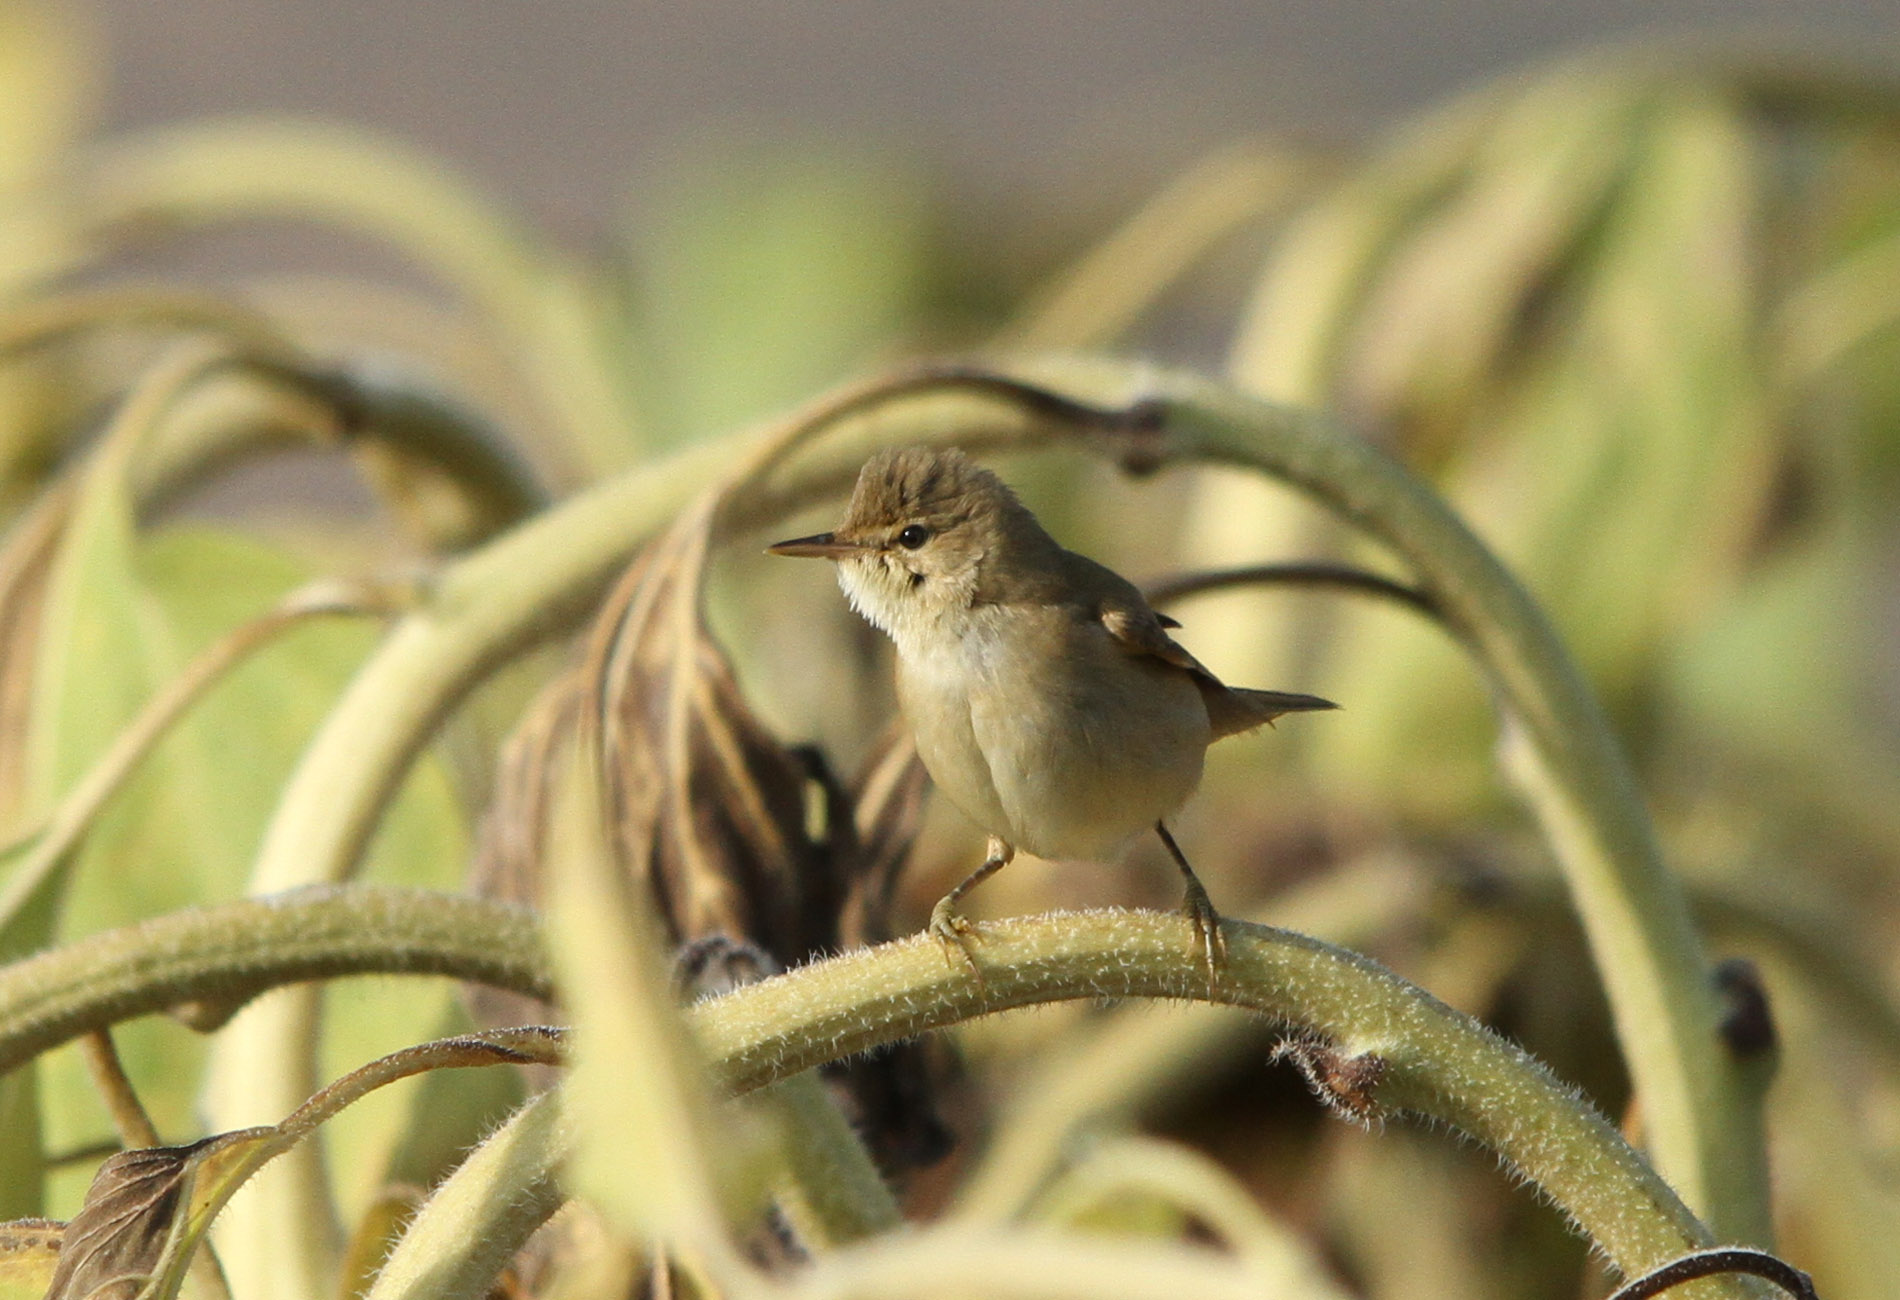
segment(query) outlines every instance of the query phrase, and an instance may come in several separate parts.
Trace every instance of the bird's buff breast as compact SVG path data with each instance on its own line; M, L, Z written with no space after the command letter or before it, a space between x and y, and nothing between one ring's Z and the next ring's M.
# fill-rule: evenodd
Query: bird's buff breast
M1204 704L1185 673L1126 654L1093 624L1070 624L1056 611L1018 611L973 611L960 636L922 636L899 646L898 688L922 760L942 792L985 831L1040 857L1102 859L1179 807L1198 785L1210 733Z

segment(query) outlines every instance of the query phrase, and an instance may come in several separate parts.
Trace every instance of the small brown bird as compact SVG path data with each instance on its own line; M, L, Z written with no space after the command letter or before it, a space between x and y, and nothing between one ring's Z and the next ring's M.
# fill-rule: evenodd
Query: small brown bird
M953 449L913 448L878 453L863 467L843 522L832 532L776 543L771 553L836 560L840 584L854 609L891 637L897 649L897 688L921 758L937 786L989 836L985 862L934 906L929 931L968 955L969 924L956 911L957 900L1023 850L1042 857L1102 860L1152 826L1186 879L1184 910L1197 930L1212 980L1221 949L1217 912L1164 823L1198 787L1208 744L1290 713L1336 707L1315 696L1227 687L1167 634L1177 623L1152 609L1136 588L1113 571L1057 544L1000 478Z

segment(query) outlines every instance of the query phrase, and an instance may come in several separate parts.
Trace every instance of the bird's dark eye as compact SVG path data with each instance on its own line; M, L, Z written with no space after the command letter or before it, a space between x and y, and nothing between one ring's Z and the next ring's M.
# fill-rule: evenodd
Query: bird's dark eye
M912 524L905 527L897 536L896 540L903 548L914 550L922 546L931 536L930 530L921 524Z

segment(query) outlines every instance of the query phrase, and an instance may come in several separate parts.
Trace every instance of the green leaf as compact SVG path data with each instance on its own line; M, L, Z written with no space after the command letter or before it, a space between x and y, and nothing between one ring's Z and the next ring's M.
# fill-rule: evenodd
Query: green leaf
M26 1219L0 1223L0 1300L43 1300L52 1282L64 1233L64 1225L41 1219Z
M0 1212L12 1218L43 1212L43 1182L45 1165L41 1143L40 1100L40 1072L36 1062L0 1077Z
M291 631L227 675L175 727L103 813L70 863L62 931L84 933L239 893L279 790L317 725L378 633L373 628L328 622ZM41 630L33 739L41 790L63 790L108 745L150 695L210 639L269 608L307 574L304 566L272 546L207 527L173 527L139 539L119 484L101 471L92 474L61 549ZM439 763L424 762L378 841L371 868L379 878L454 888L467 856L462 814ZM190 1131L204 1050L200 1041L161 1026L141 1025L124 1042L128 1067L142 1082L161 1129ZM327 1027L340 1053L352 1061L425 1036L437 1026L449 990L435 988L420 996L371 1000L360 1016L335 1015ZM61 1053L48 1059L47 1122L53 1143L79 1145L97 1134L99 1122L76 1061ZM386 1124L338 1147L355 1168L377 1168L395 1137Z
M183 717L101 815L68 865L59 930L67 936L88 933L238 893L279 786L323 712L375 635L369 628L333 624L295 630L234 671ZM100 489L83 501L57 565L36 664L35 773L48 791L64 789L95 760L153 692L216 634L261 612L305 576L301 566L265 545L208 529L173 529L142 543L130 533L130 514L118 494ZM123 1043L128 1068L140 1081L161 1129L190 1131L203 1049L199 1040L159 1026L141 1025ZM45 1062L47 1135L55 1145L81 1144L96 1134L99 1122L77 1060L60 1053Z

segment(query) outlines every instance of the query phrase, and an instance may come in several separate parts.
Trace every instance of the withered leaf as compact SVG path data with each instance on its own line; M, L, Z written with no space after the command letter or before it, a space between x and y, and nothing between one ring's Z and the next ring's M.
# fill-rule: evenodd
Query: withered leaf
M86 1297L133 1297L157 1267L178 1218L194 1146L128 1151L112 1156L99 1169L80 1211L69 1224L47 1300L77 1300Z
M582 697L579 675L569 672L547 684L531 705L499 754L492 800L483 817L469 886L479 896L535 907L543 905L543 855L555 788L565 769L557 759L572 736ZM549 1004L525 995L477 984L463 985L463 996L476 1023L490 1026L541 1022L556 1018Z
M891 894L916 832L926 777L905 732L890 731L848 789L813 747L785 746L761 723L744 698L730 661L704 622L702 589L717 498L707 497L639 555L601 609L580 666L543 693L506 749L482 839L476 887L512 901L535 903L553 784L562 778L564 745L576 736L598 747L610 843L627 877L645 886L684 961L721 953L719 979L730 980L730 954L742 952L765 974L827 953L888 938ZM888 1169L928 1163L947 1149L948 1135L936 1116L925 1058L916 1047L902 1046L832 1072L845 1075L850 1107ZM476 1011L485 1018L528 1013L483 1002ZM683 988L705 988L704 979L688 978Z
M597 726L615 840L627 870L648 882L679 943L702 943L721 935L759 950L783 969L844 946L887 938L889 894L915 832L924 779L907 738L896 733L878 751L854 791L845 791L814 748L786 748L757 720L703 617L702 589L715 501L709 498L640 556L601 615L584 670L591 712L580 715ZM937 1116L924 1050L907 1044L834 1071L859 1126L887 1170L930 1163L947 1151L950 1136ZM816 791L821 816L809 821L808 796Z
M846 944L869 944L891 937L890 906L903 867L907 861L918 831L928 778L907 727L896 724L888 728L866 759L849 792L850 814L858 845L860 864L840 927Z
M826 773L778 743L746 705L728 660L704 624L700 598L714 504L707 499L639 556L600 618L583 671L591 722L598 732L613 838L627 870L649 883L678 943L718 933L747 941L786 967L838 946L840 919L849 885L861 872L851 821L827 816L817 828L807 824L807 793Z
M541 852L563 747L578 731L600 748L611 843L626 873L649 888L671 939L679 946L716 935L751 944L783 968L878 934L842 928L848 901L870 863L858 839L851 798L814 750L785 747L760 723L743 698L729 661L704 624L700 603L711 502L689 513L639 555L601 610L583 663L543 692L504 751L491 807L484 822L475 886L485 894L527 903L539 902Z
M225 1133L184 1146L135 1149L114 1154L102 1164L76 1217L68 1224L46 1300L128 1300L154 1281L150 1296L163 1300L177 1295L194 1251L229 1197L262 1165L303 1139L342 1109L388 1083L432 1069L553 1061L564 1042L560 1030L532 1027L479 1035L460 1035L410 1047L374 1060L322 1089L282 1123Z
M273 1130L262 1129L223 1134L184 1146L126 1150L107 1159L96 1174L81 1208L68 1225L45 1300L117 1300L136 1296L148 1282L163 1273L173 1284L159 1294L173 1295L182 1281L187 1257L208 1225L209 1210L229 1193L226 1184L241 1180L254 1166L256 1154Z

